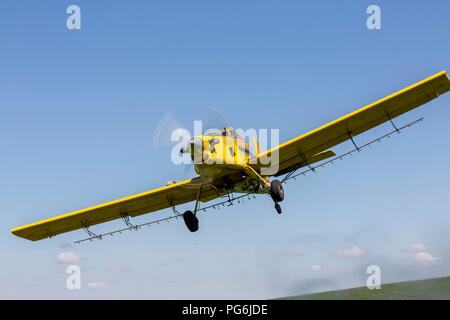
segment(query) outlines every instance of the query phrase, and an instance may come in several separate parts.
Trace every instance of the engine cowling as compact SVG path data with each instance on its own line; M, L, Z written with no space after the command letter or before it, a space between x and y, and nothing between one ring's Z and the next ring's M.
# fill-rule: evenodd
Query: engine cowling
M203 162L203 152L205 147L204 145L204 141L199 137L196 137L192 138L187 146L180 149L180 153L189 153L194 163L199 163Z

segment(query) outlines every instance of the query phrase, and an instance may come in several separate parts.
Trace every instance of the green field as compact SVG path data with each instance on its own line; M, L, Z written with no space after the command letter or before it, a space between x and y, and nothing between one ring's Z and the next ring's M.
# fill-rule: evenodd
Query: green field
M366 287L355 288L335 291L330 291L319 293L295 296L279 298L278 300L384 300L437 299L443 299L450 300L450 277L444 277L442 278L438 278L423 280L404 282L386 284L382 284L380 289L370 290Z

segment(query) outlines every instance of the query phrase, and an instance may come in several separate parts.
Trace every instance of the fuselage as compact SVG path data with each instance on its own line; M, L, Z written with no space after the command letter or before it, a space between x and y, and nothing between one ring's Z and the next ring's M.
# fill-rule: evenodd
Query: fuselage
M232 186L234 191L239 192L257 191L259 184L258 180L248 176L246 169L248 165L249 159L254 158L256 155L247 142L242 137L237 134L233 128L229 127L222 129L217 135L208 135L196 136L192 139L188 149L194 164L196 172L204 179L218 185L227 185Z

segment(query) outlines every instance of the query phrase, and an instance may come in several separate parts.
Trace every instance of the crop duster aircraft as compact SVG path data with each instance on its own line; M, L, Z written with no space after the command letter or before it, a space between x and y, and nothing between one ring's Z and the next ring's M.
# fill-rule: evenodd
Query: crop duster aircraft
M230 127L224 128L219 134L196 136L179 152L191 154L198 177L177 183L173 182L159 188L124 198L15 228L10 231L15 235L30 240L35 241L82 228L93 238L102 238L89 230L90 226L121 218L130 227L136 227L130 222L130 218L170 207L177 213L176 217L182 217L188 229L192 232L198 231L199 223L197 216L200 202L205 202L222 197L230 196L233 192L247 194L269 194L274 201L277 212L281 213L280 203L284 198L283 182L298 169L336 156L330 148L350 139L355 144L353 137L381 124L390 121L397 131L392 119L434 99L450 90L450 81L446 72L442 71L428 78L322 126L266 151L260 152L257 141L253 140L255 154L251 151L249 145ZM187 211L180 215L174 206L194 201L193 211ZM267 160L273 154L277 154L268 165ZM273 178L286 174L282 181ZM270 167L278 169L270 172Z

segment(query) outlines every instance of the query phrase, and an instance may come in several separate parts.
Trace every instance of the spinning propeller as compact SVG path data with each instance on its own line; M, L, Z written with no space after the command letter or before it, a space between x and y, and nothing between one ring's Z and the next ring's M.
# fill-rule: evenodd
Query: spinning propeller
M214 146L220 141L212 136L220 134L220 129L231 126L231 122L226 114L219 106L214 105L209 107L201 123L201 135L211 135L211 139L205 141L198 137L194 137L194 118L190 124L185 121L180 121L173 113L166 113L159 123L153 137L153 147L156 152L164 152L169 154L173 157L177 153L182 159L181 163L175 163L184 169L182 176L183 180L191 178L197 175L193 164L208 160L209 154L215 152ZM170 153L169 148L173 150Z

